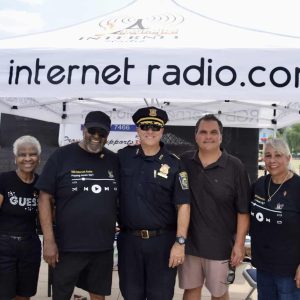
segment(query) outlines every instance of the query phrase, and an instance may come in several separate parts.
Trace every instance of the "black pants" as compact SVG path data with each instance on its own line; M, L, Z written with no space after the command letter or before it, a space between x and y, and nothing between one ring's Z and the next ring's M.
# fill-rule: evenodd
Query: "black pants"
M0 235L0 300L13 299L16 295L24 297L31 297L36 294L38 279L41 257L41 243L37 235L33 234L23 238L18 239L14 236L4 235Z
M133 235L129 233L120 232L118 239L118 253L119 257L118 264L120 288L122 295L125 300L172 300L174 293L174 289L177 269L168 267L170 251L175 241L176 234L174 230L162 235L145 239Z

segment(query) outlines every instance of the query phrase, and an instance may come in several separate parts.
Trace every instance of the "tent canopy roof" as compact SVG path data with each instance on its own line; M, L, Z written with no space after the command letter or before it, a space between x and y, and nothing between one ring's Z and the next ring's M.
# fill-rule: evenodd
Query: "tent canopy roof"
M191 10L189 4L191 0L184 6L180 1L170 0L137 0L131 2L128 6L111 14L59 30L4 40L0 40L0 102L1 112L9 113L61 123L82 123L86 113L91 110L100 109L109 113L113 119L128 123L132 122L130 116L137 108L150 103L166 109L170 116L170 125L194 125L197 119L206 113L217 113L226 126L263 128L268 127L284 127L299 121L300 51L300 38L294 34L273 34L262 30L246 28L208 17L197 10Z

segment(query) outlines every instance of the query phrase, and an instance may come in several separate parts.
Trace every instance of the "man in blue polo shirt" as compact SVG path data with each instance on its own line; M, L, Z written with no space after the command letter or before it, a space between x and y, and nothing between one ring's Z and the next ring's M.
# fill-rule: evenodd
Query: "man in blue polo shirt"
M137 132L140 139L140 146L129 146L119 151L120 170L121 174L120 207L120 222L121 232L118 238L120 290L125 300L169 300L173 298L177 266L183 263L185 255L185 241L189 222L190 208L190 198L187 174L181 160L167 150L164 144L160 142L168 117L165 111L155 107L146 107L138 110L133 116L133 120L137 127Z

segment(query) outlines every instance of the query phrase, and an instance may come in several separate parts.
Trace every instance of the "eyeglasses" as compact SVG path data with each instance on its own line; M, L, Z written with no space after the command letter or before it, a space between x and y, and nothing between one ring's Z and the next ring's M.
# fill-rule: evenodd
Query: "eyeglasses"
M100 137L106 137L108 136L108 132L105 129L96 127L90 127L92 128L88 128L87 130L89 134L93 135L97 133Z
M235 278L235 272L236 268L231 265L229 260L224 263L228 263L228 271L226 281L226 283L222 282L221 283L228 285L232 284L234 282Z
M153 131L158 131L162 128L163 128L162 126L154 124L140 124L139 127L141 130L146 131L150 130L151 129Z

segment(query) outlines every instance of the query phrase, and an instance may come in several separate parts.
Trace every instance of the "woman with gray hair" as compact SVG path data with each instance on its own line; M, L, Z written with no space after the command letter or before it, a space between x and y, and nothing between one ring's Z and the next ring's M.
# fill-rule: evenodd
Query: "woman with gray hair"
M37 208L38 191L34 186L38 177L35 171L40 161L41 147L39 141L35 138L31 136L22 136L15 141L13 145L13 151L15 158L16 170L3 173L0 176L0 300L27 300L36 294L37 285L41 256L41 244L38 236L36 232Z
M264 300L268 299L277 300L300 300L300 177L291 170L289 166L291 157L290 151L288 145L281 139L271 139L266 142L264 153L264 160L266 168L269 174L259 178L253 186L253 192L251 202L251 224L250 228L251 242L252 263L257 269L257 278L258 300Z

